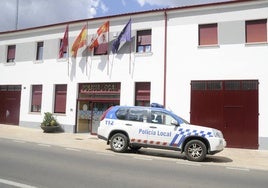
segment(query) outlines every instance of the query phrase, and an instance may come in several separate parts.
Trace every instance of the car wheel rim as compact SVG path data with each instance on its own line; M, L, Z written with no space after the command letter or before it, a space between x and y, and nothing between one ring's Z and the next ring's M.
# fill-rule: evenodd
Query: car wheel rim
M197 144L193 144L189 147L188 152L191 156L191 157L196 159L202 156L202 154L203 150L201 146Z
M124 139L121 137L116 137L115 139L114 137L113 143L113 147L117 150L119 150L123 148L125 143L124 144Z

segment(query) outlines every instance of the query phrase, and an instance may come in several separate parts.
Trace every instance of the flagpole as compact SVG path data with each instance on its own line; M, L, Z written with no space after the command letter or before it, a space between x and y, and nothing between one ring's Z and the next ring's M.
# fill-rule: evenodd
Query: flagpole
M18 17L19 9L19 0L17 0L16 3L16 14L15 27L16 31L18 28L18 23L19 15Z
M107 65L107 75L109 75L109 33L110 23L109 21L108 33L107 46L107 62L108 60Z
M87 50L88 42L88 20L86 26L87 24L87 28L85 29L87 29L86 42L86 76L88 76L88 48Z
M131 24L130 27L130 45L129 50L130 48L129 57L129 74L131 74L131 52L132 48L131 44L132 46L131 32ZM130 19L131 21L131 16Z
M129 50L130 48L129 57L129 74L131 74L131 53L132 47L131 46L132 44L130 40L130 45Z
M67 61L68 69L67 67L68 74L68 78L70 76L69 65L70 67L69 58L69 23L67 26L68 30L67 28L67 39L68 43L67 48Z

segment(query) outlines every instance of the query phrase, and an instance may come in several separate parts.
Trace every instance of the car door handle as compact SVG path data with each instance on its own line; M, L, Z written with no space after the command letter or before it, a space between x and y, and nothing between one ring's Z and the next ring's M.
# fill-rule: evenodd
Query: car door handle
M154 129L158 127L154 126L150 126L150 128L153 128Z
M127 124L129 123L125 124L127 126L132 126L132 124Z

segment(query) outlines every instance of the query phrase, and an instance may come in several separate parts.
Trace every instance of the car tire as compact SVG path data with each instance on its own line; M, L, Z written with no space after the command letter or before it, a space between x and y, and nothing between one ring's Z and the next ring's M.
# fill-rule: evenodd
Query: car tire
M187 159L191 161L195 161L198 162L203 161L206 156L207 152L207 150L206 146L202 141L198 140L190 140L185 146L185 147L184 151Z
M111 146L112 151L116 152L120 152L121 153L126 152L126 151L128 148L128 140L127 136L123 135L125 134L120 133L116 133L116 134L112 136L110 143L110 148Z

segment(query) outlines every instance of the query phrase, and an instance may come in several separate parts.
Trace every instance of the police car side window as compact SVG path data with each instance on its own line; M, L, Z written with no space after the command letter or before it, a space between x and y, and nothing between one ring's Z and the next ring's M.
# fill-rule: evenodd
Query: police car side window
M157 111L151 111L151 121L152 123L163 124L163 114L161 112Z
M157 111L153 111L152 109L151 114L152 114L151 117L151 121L152 123L161 124L168 125L172 125L172 120L176 120L173 117L168 114L167 114L163 112Z
M129 111L128 116L128 120L132 121L147 122L147 111L146 109L138 108L130 108Z
M119 108L117 112L116 113L116 117L121 120L126 120L128 116L127 117L129 109L130 108L124 108L126 107L122 108Z
M173 117L168 114L165 114L165 124L168 125L173 125L172 122L173 120L173 122L176 121Z

